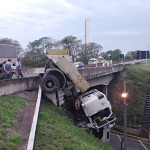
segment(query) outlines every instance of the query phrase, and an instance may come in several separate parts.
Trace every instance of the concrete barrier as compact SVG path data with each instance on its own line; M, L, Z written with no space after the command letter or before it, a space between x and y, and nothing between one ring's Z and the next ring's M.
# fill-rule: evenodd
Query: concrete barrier
M104 67L89 67L82 69L78 69L79 73L84 77L87 79L89 79L102 76L106 75L111 74L122 71L123 69L123 65L121 64L117 64L119 65L115 65Z
M44 68L23 68L22 71L23 74L32 74L30 73L34 74L33 73L39 74L40 73L44 73Z
M33 76L35 77L21 78L17 79L5 80L0 81L0 96L4 95L8 95L10 94L22 92L28 90L30 90L38 88L40 80L40 77L38 76Z

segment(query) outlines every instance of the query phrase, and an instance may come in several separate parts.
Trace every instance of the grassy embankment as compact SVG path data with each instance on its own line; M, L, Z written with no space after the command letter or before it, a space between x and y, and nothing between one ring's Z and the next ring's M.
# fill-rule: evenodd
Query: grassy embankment
M24 106L25 102L25 100L17 96L9 95L11 96L1 97L0 98L0 150L16 150L18 146L21 141L19 134L13 134L9 135L8 133L14 122L14 119L19 112L20 109Z
M141 125L143 117L143 112L145 100L146 93L149 87L148 83L150 79L150 63L148 63L147 66L145 64L141 64L133 66L126 66L125 69L127 73L126 84L127 82L126 88L127 94L128 92L127 103L127 118L128 126L133 127L135 126L136 127L139 125ZM124 79L119 75L117 76L116 76L110 84L109 86L108 95L108 99L110 100L113 110L113 111L117 118L116 123L116 124L121 125L123 125L123 118L124 120L123 113L123 97L122 99L121 94L123 91L123 85Z
M140 124L142 123L143 115L143 111L145 100L146 93L149 88L150 74L150 63L148 63L147 66L145 64L141 64L136 66L129 66L124 69L127 71L127 92L129 93L129 97L128 97L127 101L129 105L128 106L128 118L129 122L134 122L134 118L136 116L137 119L136 120L137 123ZM130 117L133 116L134 116L134 117Z
M51 105L50 103L43 101L42 105L41 106L39 118L38 122L38 126L35 144L35 149L38 150L42 149L43 150L111 150L112 148L105 144L101 142L93 136L87 133L82 129L74 126L73 122L66 117L65 113L61 110Z

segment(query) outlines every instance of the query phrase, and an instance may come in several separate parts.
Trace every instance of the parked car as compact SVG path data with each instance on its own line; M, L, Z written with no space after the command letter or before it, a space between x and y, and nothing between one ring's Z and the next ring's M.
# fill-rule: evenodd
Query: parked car
M83 68L84 67L84 63L82 62L74 62L75 67L78 68Z

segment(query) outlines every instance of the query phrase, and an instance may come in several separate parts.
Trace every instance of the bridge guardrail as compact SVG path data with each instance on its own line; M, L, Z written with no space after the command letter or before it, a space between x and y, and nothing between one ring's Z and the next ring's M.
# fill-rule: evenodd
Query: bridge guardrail
M101 67L89 67L82 69L78 69L78 70L82 76L86 78L87 79L100 76L109 74L121 71L123 70L123 64L118 64L114 65L105 67L99 66Z

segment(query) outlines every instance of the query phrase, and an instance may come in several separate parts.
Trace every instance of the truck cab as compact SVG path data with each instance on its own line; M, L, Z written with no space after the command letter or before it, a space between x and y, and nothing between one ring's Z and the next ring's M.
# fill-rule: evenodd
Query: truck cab
M98 58L98 62L97 60L98 63L103 64L106 60L105 61L104 57L100 56Z

